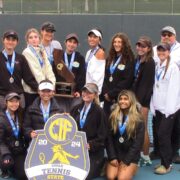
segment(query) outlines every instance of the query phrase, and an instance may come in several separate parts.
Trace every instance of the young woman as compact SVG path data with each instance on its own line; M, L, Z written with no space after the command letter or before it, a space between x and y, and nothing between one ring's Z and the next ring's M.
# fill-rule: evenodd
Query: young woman
M20 113L20 97L17 93L13 92L11 93L10 93L5 96L6 104L6 109L2 112L0 114L0 167L2 171L2 177L7 179L10 175L11 172L18 180L23 180L27 179L25 175L24 168L24 164L26 152L25 142L22 133L22 121L19 111Z
M105 115L103 111L99 106L97 103L98 95L98 88L96 84L92 83L88 83L83 87L82 91L82 95L83 103L76 106L74 108L71 112L71 114L77 122L78 128L79 131L83 131L86 133L87 139L87 143L88 141L87 147L89 151L90 161L90 171L87 180L90 180L99 176L104 163L104 145L106 137L106 133L107 129L105 121Z
M25 37L27 44L27 48L25 49L24 50L22 54L25 56L31 70L31 71L35 78L38 83L40 83L42 80L49 79L53 82L54 86L56 80L54 74L52 70L52 67L49 61L48 60L46 53L44 49L40 44L40 35L38 31L36 29L32 28L27 30ZM23 84L23 85L25 93L26 107L27 107L32 104L32 103L38 95L37 92L33 91L32 90L24 81Z
M124 89L129 89L131 86L133 81L134 67L134 57L133 52L131 48L130 42L126 34L122 33L118 33L114 35L112 39L108 57L106 63L105 77L104 79L103 88L101 96L101 100L105 101L104 102L104 110L107 114L109 117L111 109L110 108L111 106L117 99L119 92L123 90Z
M138 168L138 163L140 156L140 152L143 145L144 137L144 123L141 119L139 111L139 107L137 105L137 101L133 92L126 90L122 90L119 95L117 104L115 108L112 112L109 119L109 126L110 124L109 134L107 140L107 152L109 161L107 167L107 180L113 180L117 178L119 180L131 180L135 174Z
M102 93L101 92L104 79L105 63L105 54L104 50L100 44L101 44L102 36L102 32L98 29L93 29L88 32L88 43L90 47L90 49L86 54L85 60L86 64L86 83L93 83L97 84L99 93L98 94Z
M62 113L62 111L53 96L54 96L54 86L51 81L47 80L44 80L40 82L38 89L39 97L36 98L32 105L28 108L26 114L25 112L24 127L24 133L27 140L31 140L31 138L35 138L37 135L36 131L34 130L43 129L44 127L44 125L46 121L47 121L49 117L56 113Z
M155 173L160 174L165 174L171 171L172 155L172 149L171 140L173 125L174 125L175 115L178 110L180 106L180 101L179 97L180 87L179 83L180 81L180 74L178 66L170 58L170 45L166 43L160 43L157 47L157 53L160 60L156 66L155 73L155 81L153 89L153 93L150 104L151 110L154 116L153 124L157 135L157 139L160 156L161 160L161 164L155 168Z
M78 43L79 45L79 40L78 36L74 33L73 33L66 35L65 44L65 48L66 48L63 55L63 60L66 66L70 72L72 72L75 78L74 81L75 86L74 87L74 97L72 98L58 98L60 99L59 103L64 107L65 112L70 112L70 111L75 105L79 104L81 100L80 95L81 97L81 90L85 83L85 73L86 75L85 68L85 60L83 56L77 51ZM56 75L56 78L57 82L66 82L64 78L60 76Z
M141 106L141 111L145 124L145 137L144 142L143 151L141 155L140 165L142 166L147 165L151 165L152 163L149 157L149 145L148 124L148 115L150 103L151 96L153 91L154 78L155 70L155 63L153 59L153 54L152 43L149 37L144 36L140 37L136 45L136 49L137 55L134 70L135 68L134 77L134 81L132 86L132 90L133 90L135 94L137 99L140 103L142 107Z

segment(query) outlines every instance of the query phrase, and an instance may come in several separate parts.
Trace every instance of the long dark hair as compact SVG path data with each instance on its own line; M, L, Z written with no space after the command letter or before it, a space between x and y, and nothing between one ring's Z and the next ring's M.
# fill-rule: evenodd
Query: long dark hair
M131 45L130 41L128 37L125 33L120 33L120 32L116 34L112 37L110 48L109 50L109 54L107 60L107 66L109 66L113 61L116 57L117 53L116 52L113 44L115 39L116 38L120 38L122 41L122 48L121 52L122 56L121 62L124 64L126 64L127 61L132 61L134 60L134 56Z

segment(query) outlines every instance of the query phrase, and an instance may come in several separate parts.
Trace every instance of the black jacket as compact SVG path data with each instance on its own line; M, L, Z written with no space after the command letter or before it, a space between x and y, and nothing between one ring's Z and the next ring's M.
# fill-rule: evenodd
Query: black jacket
M20 130L19 137L17 138L14 136L12 128L5 113L6 112L0 112L0 156L11 155L16 155L22 153L26 151L26 148L24 138L22 134L22 121L19 116L19 122ZM19 146L17 147L16 148L15 143L18 139L19 143Z
M124 138L124 142L122 143L119 142L120 135L119 130L114 134L112 130L109 130L109 134L107 140L106 145L108 157L109 160L117 159L124 162L127 166L128 165L131 163L138 163L140 157L140 153L143 145L144 139L144 124L145 123L141 122L137 125L136 131L136 135L135 138L132 138L128 139L126 131L125 132L122 136ZM109 129L111 129L110 127Z
M112 100L117 100L118 95L120 92L121 91L125 89L130 89L130 88L132 85L134 73L134 61L127 61L126 65L124 65L125 68L123 69L117 68L121 66L121 68L123 64L119 63L116 68L112 76L114 81L110 82L109 79L111 75L109 70L109 66L106 66L105 72L105 76L103 85L101 98L102 98L103 101L103 95L107 93L111 99Z
M83 128L81 130L80 125L80 112L82 109L84 105L84 103L83 103L74 107L70 114L76 120L78 128L79 131L83 131L86 133L87 141L90 145L90 155L98 152L103 152L104 146L105 141L107 132L106 122L106 118L104 113L102 109L97 105L93 103L87 115L87 117Z
M83 56L78 52L76 50L75 56L74 63L75 61L78 66L77 67L73 66L72 69L72 71L75 77L75 87L74 91L79 92L81 92L81 90L85 83L85 78L86 74L85 67L85 60ZM53 67L54 73L55 71L56 80L58 82L65 82L65 79L57 74L56 70L55 69L55 67ZM64 58L63 59L64 61Z
M43 114L40 108L40 97L36 98L32 105L28 108L25 114L24 122L23 124L24 134L27 139L30 139L30 135L31 131L36 130L44 129L44 123L45 125L43 118ZM61 113L63 112L61 108L59 106L54 98L52 98L51 101L50 112L50 116L51 116L57 113Z
M153 59L150 60L146 62L141 63L139 69L137 76L138 77L134 77L134 81L132 86L132 90L135 94L138 100L143 107L149 107L151 97L153 90L154 81L155 71L155 63Z
M6 62L7 60L2 52L0 52L0 91L0 95L5 95L9 92L15 92L19 94L23 93L24 91L22 85L22 78L33 90L37 91L38 87L38 85L30 69L24 56L17 53L14 54L16 55L15 59L14 74L13 72L14 83L10 83L9 80L11 76L6 67Z

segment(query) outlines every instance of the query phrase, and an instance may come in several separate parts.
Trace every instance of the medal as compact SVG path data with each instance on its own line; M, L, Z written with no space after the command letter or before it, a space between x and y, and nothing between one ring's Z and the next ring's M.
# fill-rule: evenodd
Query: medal
M109 78L110 83L111 82L113 81L113 77L111 75Z
M18 147L19 145L19 141L15 141L15 146Z
M10 77L9 82L12 83L14 82L14 78L12 77Z
M122 143L124 142L124 138L122 136L119 138L119 142Z

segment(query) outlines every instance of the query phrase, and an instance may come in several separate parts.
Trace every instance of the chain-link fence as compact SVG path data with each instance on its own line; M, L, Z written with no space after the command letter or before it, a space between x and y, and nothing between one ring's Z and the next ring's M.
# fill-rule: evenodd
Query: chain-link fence
M180 0L0 0L0 8L2 13L7 14L180 14Z

